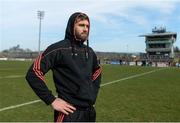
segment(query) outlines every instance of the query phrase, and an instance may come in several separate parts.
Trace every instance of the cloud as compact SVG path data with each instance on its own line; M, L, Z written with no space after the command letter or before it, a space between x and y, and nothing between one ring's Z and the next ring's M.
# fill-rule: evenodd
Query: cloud
M12 1L8 0L1 0L2 6L2 13L3 13L2 17L7 19L3 19L3 23L8 23L9 26L16 26L29 23L31 24L33 19L33 21L37 21L37 10L44 10L45 12L45 22L47 21L49 25L55 25L59 24L61 26L65 24L69 15L75 11L83 11L90 15L92 18L98 21L108 24L110 20L105 16L108 14L113 14L121 18L126 18L124 19L129 20L141 25L141 24L145 25L149 22L148 21L144 16L145 15L134 15L132 10L135 8L143 7L144 8L158 11L167 14L171 13L175 5L176 1L174 3L170 0L165 0L165 2L162 2L162 0L145 0L147 1L141 0L122 0L118 1L114 0L110 1L105 0L105 1L99 0L101 1L93 0L89 1L77 0L77 3L72 0L61 1L55 0L42 0L36 1L34 0L30 1L16 0ZM13 22L16 22L16 25L13 25Z
M153 26L160 25L166 25L170 23L171 19L180 3L178 0L110 0L75 0L26 0L0 0L1 8L0 12L1 16L0 21L1 21L0 26L0 34L3 35L3 47L8 40L22 40L27 37L30 39L21 43L28 46L29 42L36 40L37 38L39 20L37 18L37 10L45 10L45 16L42 22L43 26L42 27L45 34L43 36L44 40L50 40L48 43L48 41L42 46L46 47L45 44L50 44L52 40L56 40L60 38L60 35L64 36L64 32L69 17L73 12L77 11L81 11L87 13L92 21L93 24L91 29L92 35L99 39L99 34L101 39L103 37L109 37L113 38L113 42L118 42L119 35L126 35L129 33L135 33L135 37L140 32L144 32L150 30ZM175 17L173 17L180 21L180 17ZM131 40L127 36L127 40ZM11 34L11 37L7 36ZM113 47L115 43L111 45ZM179 24L179 22L176 23Z

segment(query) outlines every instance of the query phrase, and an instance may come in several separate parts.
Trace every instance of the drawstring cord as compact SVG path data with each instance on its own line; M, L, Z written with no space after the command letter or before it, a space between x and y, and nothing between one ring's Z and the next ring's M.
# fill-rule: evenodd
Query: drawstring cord
M86 50L85 55L86 53L86 58L88 61L89 55L89 40L87 38L87 43Z

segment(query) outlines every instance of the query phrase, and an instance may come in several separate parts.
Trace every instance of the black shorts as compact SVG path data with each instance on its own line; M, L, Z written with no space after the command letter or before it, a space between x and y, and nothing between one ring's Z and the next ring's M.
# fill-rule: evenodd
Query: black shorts
M75 113L71 113L68 115L66 115L60 112L56 111L54 111L54 122L95 122L96 118L96 112L93 106L91 107L84 108L76 107L76 111L73 112Z

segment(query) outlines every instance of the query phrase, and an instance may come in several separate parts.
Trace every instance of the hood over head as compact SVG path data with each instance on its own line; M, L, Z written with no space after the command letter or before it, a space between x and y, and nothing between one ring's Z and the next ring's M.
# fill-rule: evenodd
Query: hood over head
M71 41L75 41L76 40L75 37L74 30L74 26L77 20L80 16L82 16L86 17L86 18L89 22L90 24L89 18L85 13L79 12L75 12L77 13L72 14L69 19L67 24L65 36L65 39L70 39ZM88 34L89 36L89 32L88 30Z

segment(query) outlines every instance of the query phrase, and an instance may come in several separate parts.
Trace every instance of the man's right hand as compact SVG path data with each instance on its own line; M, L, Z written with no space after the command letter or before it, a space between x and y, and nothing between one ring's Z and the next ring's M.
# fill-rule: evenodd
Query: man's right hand
M61 112L67 115L69 115L69 113L72 113L77 109L70 104L63 100L59 98L57 98L52 102L51 106L52 104L53 109Z

